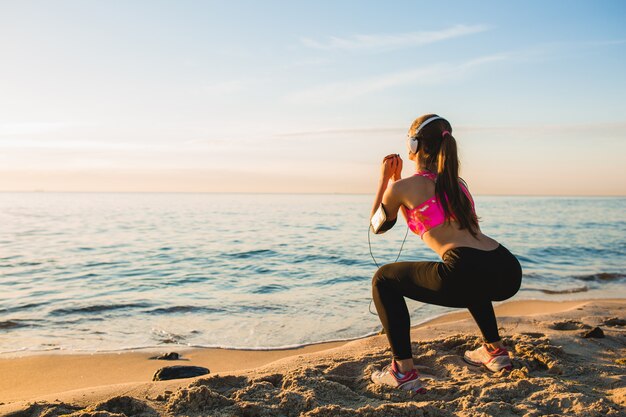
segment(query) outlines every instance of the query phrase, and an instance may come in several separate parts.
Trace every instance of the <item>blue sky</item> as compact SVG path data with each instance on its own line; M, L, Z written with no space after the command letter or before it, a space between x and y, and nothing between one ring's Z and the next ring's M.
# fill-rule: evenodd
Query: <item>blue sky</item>
M625 195L626 110L626 6L624 2L520 2L514 6L501 2L308 2L0 1L0 148L0 190L135 191L374 192L380 160L387 153L405 153L405 134L414 117L433 111L449 119L460 147L462 172L475 194ZM405 157L405 176L415 169Z

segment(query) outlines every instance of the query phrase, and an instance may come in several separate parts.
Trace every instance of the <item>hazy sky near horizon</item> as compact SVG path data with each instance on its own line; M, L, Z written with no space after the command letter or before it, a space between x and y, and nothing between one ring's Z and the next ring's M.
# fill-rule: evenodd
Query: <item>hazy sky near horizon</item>
M405 161L404 175L411 175L415 168L406 157L406 133L415 116L435 112L449 119L460 148L461 172L474 194L539 195L626 195L626 1L443 2L281 1L5 1L0 1L0 191L189 191L374 193L383 155L400 152Z

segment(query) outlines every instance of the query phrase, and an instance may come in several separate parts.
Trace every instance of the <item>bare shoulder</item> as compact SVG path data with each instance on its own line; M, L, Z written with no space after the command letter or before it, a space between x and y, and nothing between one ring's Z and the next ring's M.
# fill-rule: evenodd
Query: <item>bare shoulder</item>
M404 178L390 183L390 187L392 188L395 193L402 193L406 191L411 186L409 185L413 183L411 177L407 177L409 178Z
M391 185L393 191L392 192L400 197L404 200L411 199L410 197L414 196L424 190L429 180L423 177L419 176L412 176L410 177L404 178L394 182Z
M405 189L409 189L415 192L415 187L431 183L433 182L429 179L418 175L407 177L397 181L394 184L401 190Z

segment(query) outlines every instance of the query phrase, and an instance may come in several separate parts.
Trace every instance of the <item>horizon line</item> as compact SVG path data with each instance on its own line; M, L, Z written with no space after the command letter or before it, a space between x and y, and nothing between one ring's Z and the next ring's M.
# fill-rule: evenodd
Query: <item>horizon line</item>
M236 191L67 191L53 190L49 191L45 190L0 190L0 194L82 194L219 194L264 195L373 195L376 193L327 192L258 192ZM488 194L474 193L473 196L498 197L551 197L558 198L579 197L602 198L626 198L626 194L622 195L602 194L595 195L575 194L565 194L561 195L547 194Z

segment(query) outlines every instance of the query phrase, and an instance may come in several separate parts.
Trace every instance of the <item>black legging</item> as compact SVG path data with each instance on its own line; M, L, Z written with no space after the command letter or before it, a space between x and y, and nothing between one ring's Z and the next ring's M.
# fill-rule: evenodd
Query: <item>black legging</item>
M467 247L458 247L446 251L442 258L444 262L400 262L388 264L379 268L373 277L372 286L373 297L378 314L389 341L394 359L399 360L411 358L412 354L410 342L410 316L403 296L422 302L449 307L468 308L481 331L486 342L491 343L500 340L492 301L502 301L515 295L520 288L522 276L522 268L516 257L500 244L496 249L488 251Z

